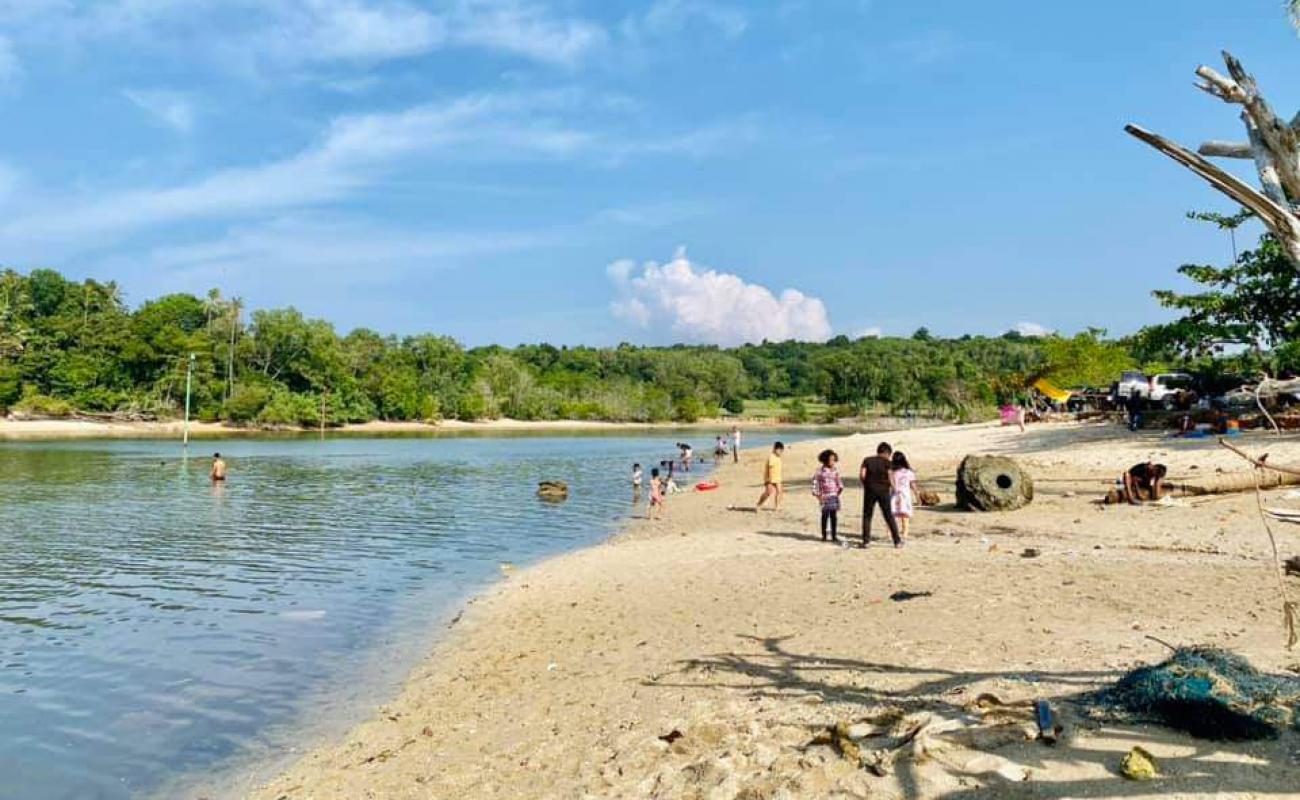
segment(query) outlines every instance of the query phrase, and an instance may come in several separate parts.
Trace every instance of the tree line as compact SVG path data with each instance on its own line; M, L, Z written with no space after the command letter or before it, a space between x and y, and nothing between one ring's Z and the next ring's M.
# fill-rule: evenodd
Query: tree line
M558 347L547 344L467 348L450 337L432 334L393 336L362 328L340 335L329 322L308 318L293 308L248 311L242 301L213 290L205 297L172 293L129 308L115 282L73 281L52 270L0 272L0 409L43 416L95 413L167 418L180 415L192 355L192 410L197 419L259 425L318 425L383 420L477 420L504 417L527 420L687 421L744 411L746 399L818 398L831 406L826 416L849 416L866 411L922 411L960 420L980 416L1024 388L1027 377L1045 370L1044 343L1016 335L939 340L921 328L912 338L837 338L825 343L779 342L724 349L706 346L640 347ZM792 417L803 416L801 401L792 401Z

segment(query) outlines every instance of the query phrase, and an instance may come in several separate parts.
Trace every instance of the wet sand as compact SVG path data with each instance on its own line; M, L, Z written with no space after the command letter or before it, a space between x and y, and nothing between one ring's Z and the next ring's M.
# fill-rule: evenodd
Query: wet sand
M261 799L385 798L1190 797L1279 797L1300 795L1300 743L1295 735L1264 743L1228 744L1200 741L1164 728L1077 720L1061 698L1103 685L1130 667L1163 659L1166 643L1226 646L1277 672L1300 662L1300 653L1285 651L1276 578L1252 494L1193 499L1168 507L1102 507L1094 503L1125 468L1149 455L1169 465L1173 478L1244 472L1245 463L1210 440L1176 442L1107 425L1032 425L1028 432L983 425L910 431L888 436L945 503L919 511L908 548L883 547L879 519L876 545L864 551L821 543L809 481L819 443L800 443L786 455L787 499L779 513L732 509L755 501L763 452L752 451L719 472L719 491L673 496L662 521L634 520L612 541L515 572L473 603L394 700L341 740L323 743L282 774L246 795ZM1037 480L1036 502L1020 512L987 515L959 512L952 504L955 469L962 455L978 451L1015 456ZM1022 706L991 715L974 712L975 698L988 691L1006 703L1054 697L1071 725L1068 739L1054 748L1029 740L1035 726ZM817 731L841 721L883 735L863 739L864 750L884 750L882 777L849 762L831 747L812 744ZM856 465L881 437L862 434L834 440L848 483L842 532L857 539ZM1154 783L1130 783L1116 774L1120 756L1138 743L1159 757L1163 775ZM1300 439L1255 435L1237 442L1280 463L1300 464ZM1283 555L1300 554L1300 526L1278 525ZM920 728L917 740L893 748L889 734ZM931 594L900 603L888 598L899 591ZM1268 505L1300 507L1275 490Z

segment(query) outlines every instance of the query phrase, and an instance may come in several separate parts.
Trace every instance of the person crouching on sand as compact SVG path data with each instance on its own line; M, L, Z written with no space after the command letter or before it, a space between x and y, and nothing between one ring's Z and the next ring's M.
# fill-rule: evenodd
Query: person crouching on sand
M827 541L829 531L830 542L838 543L838 513L841 504L840 497L843 492L843 483L837 467L838 455L832 450L821 451L818 457L821 466L814 475L812 483L814 496L819 500L821 508L821 517L820 528L822 541Z
M778 441L774 444L772 452L765 462L763 480L764 488L755 508L759 510L770 496L774 498L773 509L779 510L783 493L782 480L782 459L785 447L783 443Z
M664 504L664 491L660 479L660 470L656 468L651 470L651 477L649 487L649 501L647 513L647 519L656 519L657 512L661 512Z
M914 500L919 494L916 475L903 452L896 452L892 455L890 476L891 486L890 501L892 514L898 522L900 540L905 543L909 535L910 522L914 508Z
M1125 498L1130 505L1137 505L1144 500L1156 501L1160 499L1163 489L1162 483L1167 474L1167 466L1149 461L1133 465L1122 477Z

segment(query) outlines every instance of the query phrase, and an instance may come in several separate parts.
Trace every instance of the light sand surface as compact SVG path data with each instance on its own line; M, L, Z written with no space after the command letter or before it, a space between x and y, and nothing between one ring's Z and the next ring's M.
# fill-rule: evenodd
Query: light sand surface
M1053 748L1026 738L1035 729L1025 708L983 716L970 711L977 696L988 691L1009 702L1068 696L1107 683L1128 667L1160 660L1168 651L1147 634L1174 644L1206 643L1230 647L1275 672L1300 660L1285 650L1275 572L1251 494L1202 499L1171 507L1100 507L1094 503L1121 471L1149 454L1169 465L1175 478L1244 470L1244 463L1209 440L1179 443L1103 425L1033 425L1027 433L989 426L931 429L890 435L946 504L919 512L908 548L844 549L820 542L808 483L819 444L802 442L787 453L787 504L775 514L728 509L754 504L763 452L751 452L720 471L720 491L672 497L663 521L634 521L613 541L508 574L498 587L474 602L397 698L345 738L316 750L250 796L263 799L348 798L1213 797L1300 797L1300 744L1294 734L1265 743L1225 744L1196 740L1162 727L1089 722L1057 703L1072 724L1070 738ZM965 514L951 506L957 461L975 451L1017 456L1037 479L1037 498L1029 508L1008 514ZM908 730L929 721L918 741L898 748L884 777L855 766L830 747L810 744L818 730L838 722L857 723L856 733ZM1152 783L1130 783L1116 774L1120 756L1137 743L1158 756L1164 776ZM1239 441L1279 462L1300 463L1300 439L1275 440L1259 435ZM849 477L880 437L861 435L833 441ZM846 495L845 531L856 536L861 495L854 478ZM1284 554L1300 553L1300 526L1278 526ZM863 739L864 751L891 749L884 735ZM900 603L888 598L899 590L934 594ZM1299 506L1280 491L1269 493L1269 504Z

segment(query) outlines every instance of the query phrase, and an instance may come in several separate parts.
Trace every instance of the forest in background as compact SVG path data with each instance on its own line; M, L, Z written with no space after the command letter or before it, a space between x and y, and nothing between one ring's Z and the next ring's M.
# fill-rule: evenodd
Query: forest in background
M126 418L177 418L183 411L187 368L192 354L192 413L196 419L265 426L330 425L377 420L416 421L496 419L668 422L744 414L746 400L775 401L788 422L829 421L868 414L914 413L961 421L990 417L998 404L1017 401L1039 376L1069 388L1106 388L1123 370L1141 366L1150 373L1184 368L1212 378L1300 370L1300 279L1270 234L1226 267L1186 265L1180 271L1203 289L1194 293L1155 291L1158 303L1182 313L1178 319L1114 341L1095 328L1075 335L1033 338L1010 332L998 337L936 338L923 327L907 338L834 338L824 343L772 342L726 349L709 346L559 347L547 344L466 348L450 337L427 333L398 337L360 328L341 336L327 321L308 318L292 308L247 311L239 298L170 294L128 308L115 282L70 281L54 270L0 271L0 411L48 417L106 413ZM1247 217L1196 216L1226 229L1236 229Z

